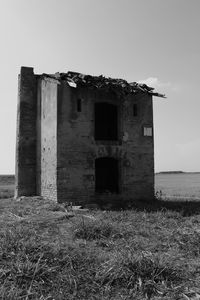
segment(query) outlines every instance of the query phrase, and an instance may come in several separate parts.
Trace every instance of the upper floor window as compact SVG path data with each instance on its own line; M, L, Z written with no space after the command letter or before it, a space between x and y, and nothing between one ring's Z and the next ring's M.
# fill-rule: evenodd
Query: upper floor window
M118 106L113 104L104 102L99 102L101 103L95 103L95 140L109 140L113 141L118 140Z
M82 101L79 97L77 100L77 112L81 112L82 110Z
M133 105L133 115L134 117L138 116L138 106L135 102Z

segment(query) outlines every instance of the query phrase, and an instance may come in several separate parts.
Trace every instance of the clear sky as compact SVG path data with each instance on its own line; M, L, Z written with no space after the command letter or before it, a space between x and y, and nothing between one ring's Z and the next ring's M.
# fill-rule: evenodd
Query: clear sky
M123 78L129 81L143 81L155 87L158 91L167 94L167 99L154 98L155 167L155 171L169 170L200 171L200 101L199 97L200 75L200 0L0 0L0 64L1 68L0 75L0 136L1 140L0 155L0 174L14 173L15 157L16 122L17 88L17 77L21 66L33 66L35 73L49 73L75 71L89 74Z

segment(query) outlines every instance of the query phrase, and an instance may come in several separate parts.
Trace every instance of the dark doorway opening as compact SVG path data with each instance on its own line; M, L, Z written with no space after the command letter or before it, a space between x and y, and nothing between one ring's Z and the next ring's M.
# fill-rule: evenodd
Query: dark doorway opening
M112 104L108 103L95 103L95 140L118 140L118 109L117 105Z
M103 193L107 192L114 193L119 193L119 171L118 160L113 158L103 157L105 158L99 158L95 160L95 191L99 193Z

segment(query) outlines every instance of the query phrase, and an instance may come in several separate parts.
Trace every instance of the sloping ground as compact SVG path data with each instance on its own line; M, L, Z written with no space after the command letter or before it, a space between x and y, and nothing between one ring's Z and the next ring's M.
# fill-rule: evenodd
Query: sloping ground
M144 210L116 211L90 211L84 210L66 211L64 206L44 200L39 197L23 198L19 201L9 199L0 201L0 299L78 299L82 300L103 299L110 300L129 299L199 299L200 289L200 215L196 214L186 218L181 211L177 212L165 209L161 211L148 212Z

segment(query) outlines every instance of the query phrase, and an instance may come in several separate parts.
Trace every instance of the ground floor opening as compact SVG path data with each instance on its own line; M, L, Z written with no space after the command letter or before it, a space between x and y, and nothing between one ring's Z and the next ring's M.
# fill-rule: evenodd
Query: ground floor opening
M118 160L113 158L107 157L102 157L104 158L99 158L95 160L95 191L98 193L119 193L119 164Z

